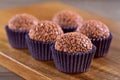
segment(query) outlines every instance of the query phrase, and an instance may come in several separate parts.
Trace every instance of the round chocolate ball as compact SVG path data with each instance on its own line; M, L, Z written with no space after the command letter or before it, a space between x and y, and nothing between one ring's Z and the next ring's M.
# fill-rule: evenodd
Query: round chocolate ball
M63 35L63 32L59 25L53 22L49 21L40 21L37 26L33 27L35 28L30 29L29 33L29 37L34 40L46 42L51 42L56 40L57 36L61 35L62 33Z
M8 23L8 27L13 30L27 30L27 31L31 29L33 27L38 24L38 19L35 17L29 14L24 13L22 14L18 14L12 17Z
M104 38L109 37L110 33L108 28L105 24L100 21L94 20L87 20L89 21L85 21L82 26L81 28L77 28L77 31L89 37L90 38Z
M65 27L74 28L81 27L82 25L83 19L80 15L75 12L67 10L62 10L64 11L59 12L56 14L55 15L53 18L53 22L55 22L61 26L61 27Z
M69 32L71 33L67 33L62 35L58 37L55 43L55 48L56 50L70 53L87 52L86 51L92 50L92 44L90 39L86 36L80 33L76 32Z

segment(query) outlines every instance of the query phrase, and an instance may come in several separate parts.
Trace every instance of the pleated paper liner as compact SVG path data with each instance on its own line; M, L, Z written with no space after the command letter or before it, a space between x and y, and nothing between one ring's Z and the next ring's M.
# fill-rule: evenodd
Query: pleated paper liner
M8 40L11 46L14 48L22 49L27 48L26 40L25 39L25 35L29 32L27 31L12 30L8 28L10 27L6 26L5 26L6 33L8 38Z
M29 50L32 57L38 60L42 60L47 61L48 60L52 60L52 53L50 47L52 43L53 42L43 42L30 39L28 35L26 35L26 39L28 47Z
M96 48L97 47L93 46L93 49L90 51L82 53L71 53L63 52L55 50L54 45L51 46L53 60L57 69L63 72L68 73L77 73L86 72L89 68L94 57L94 54L96 50Z
M72 27L74 28L68 27L62 27L63 32L66 33L71 32L75 32L77 28Z
M111 32L110 35L110 36L106 38L101 39L103 38L99 39L97 39L95 38L91 39L92 43L96 46L96 50L94 58L95 57L96 58L104 56L108 53L109 49L112 39L113 37Z

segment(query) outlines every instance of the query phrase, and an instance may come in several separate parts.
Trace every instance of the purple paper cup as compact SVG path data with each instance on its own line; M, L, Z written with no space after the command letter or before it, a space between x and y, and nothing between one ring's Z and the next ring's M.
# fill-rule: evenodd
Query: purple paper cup
M96 46L96 50L94 58L95 57L96 58L104 56L108 53L109 49L112 39L113 37L111 32L110 35L110 36L106 38L101 39L103 38L99 39L95 38L91 39L92 43Z
M75 32L77 28L72 27L74 28L68 27L62 27L63 32L66 33L71 32Z
M63 72L68 73L79 73L88 71L89 68L94 57L94 55L96 48L97 47L93 46L92 50L88 51L89 52L77 53L70 53L58 51L54 48L54 45L51 46L53 60L55 65L57 69Z
M26 40L28 47L29 50L32 57L38 60L44 60L42 61L52 60L52 53L50 47L51 46L53 42L44 42L33 40L29 38L29 35L26 35Z
M10 44L13 48L24 49L28 48L27 47L26 40L25 41L25 36L28 32L29 31L25 31L13 30L9 29L8 25L6 26L5 27L6 32L8 39L8 40Z

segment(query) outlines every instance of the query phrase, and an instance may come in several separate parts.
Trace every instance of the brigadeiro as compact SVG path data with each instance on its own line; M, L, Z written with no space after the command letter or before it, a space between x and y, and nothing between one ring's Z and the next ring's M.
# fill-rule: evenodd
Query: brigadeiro
M71 33L67 33L62 35L58 37L57 38L56 43L51 46L52 54L55 65L57 68L59 70L66 73L75 73L84 72L88 70L92 61L94 57L94 55L96 48L92 43L90 39L86 36L80 33L74 32L69 32Z
M77 27L81 27L82 26L83 18L77 13L73 11L68 10L65 10L61 11L56 14L55 15L53 18L53 22L55 22L60 25L64 32L65 33L70 32L74 32L75 31Z
M38 60L51 60L52 58L52 54L50 48L51 44L55 42L58 35L59 37L62 33L63 35L63 32L61 28L56 23L49 21L40 21L37 26L33 27L35 28L30 29L30 31L28 35L26 35L26 39L30 53L31 53L32 57Z
M5 28L8 38L8 40L11 46L15 48L20 48L18 49L23 48L27 48L27 45L25 40L25 36L31 28L35 26L36 24L37 26L38 21L39 20L35 17L29 14L24 13L22 14L18 14L12 17L8 23Z
M97 49L95 55L95 57L101 57L107 54L111 43L112 38L112 34L110 32L108 28L105 24L100 21L96 20L89 20L84 22L82 27L77 29L77 31L89 37L94 45L95 45Z

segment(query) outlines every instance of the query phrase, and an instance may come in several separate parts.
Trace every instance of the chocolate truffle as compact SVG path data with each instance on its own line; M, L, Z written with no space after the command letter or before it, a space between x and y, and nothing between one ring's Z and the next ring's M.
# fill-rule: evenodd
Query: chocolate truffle
M62 35L58 37L55 44L55 48L56 50L70 53L85 52L91 50L92 50L92 44L89 38L86 36L80 33L74 32L69 32L71 33L67 33Z
M38 21L39 20L35 17L29 14L24 13L22 14L18 14L12 17L8 23L8 27L13 30L28 30L26 31L31 30L29 29L35 26L33 25L37 25Z
M90 38L104 38L109 37L110 33L108 28L105 24L100 21L94 20L87 20L89 21L85 21L82 26L81 28L77 28L77 31L80 32L85 35L89 37Z
M30 38L34 40L40 41L47 42L55 41L57 37L58 36L62 34L63 34L63 32L61 28L59 27L60 26L55 23L50 21L40 21L37 26L36 26L30 30L29 35Z
M75 12L67 10L63 10L63 11L57 13L53 18L53 22L59 23L58 24L62 27L67 27L74 28L72 27L76 28L77 27L81 27L82 25L83 19L80 15Z

